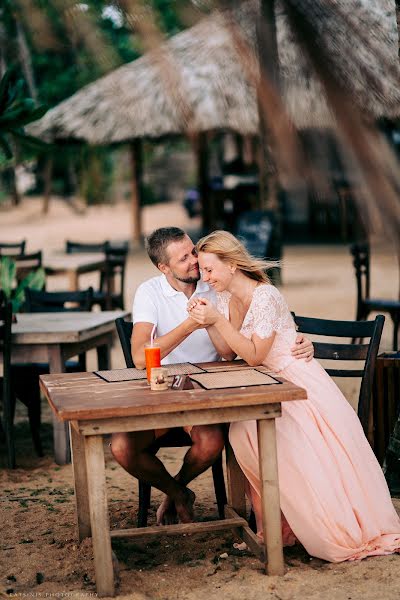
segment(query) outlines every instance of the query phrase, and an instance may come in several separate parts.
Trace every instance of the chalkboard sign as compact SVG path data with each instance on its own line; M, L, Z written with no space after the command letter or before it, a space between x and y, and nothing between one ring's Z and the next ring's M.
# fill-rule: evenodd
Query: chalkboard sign
M279 258L273 244L274 236L274 215L269 211L248 211L241 214L237 221L237 226L236 235L242 241L249 252L254 256L262 258Z

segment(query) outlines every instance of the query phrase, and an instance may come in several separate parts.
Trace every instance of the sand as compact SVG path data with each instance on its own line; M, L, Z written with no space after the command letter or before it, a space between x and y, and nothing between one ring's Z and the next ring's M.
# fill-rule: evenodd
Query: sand
M112 544L120 565L119 597L134 600L239 600L292 600L303 599L368 600L393 600L400 597L400 556L396 555L340 564L330 564L310 557L300 546L285 550L286 573L283 578L265 576L260 563L248 552L235 549L233 544L236 540L231 533L158 539L148 543L121 541ZM77 544L74 520L73 483L71 465L58 467L51 457L51 413L43 401L43 434L46 456L40 459L34 456L24 407L17 406L16 434L18 468L12 472L2 468L0 475L0 520L1 524L0 557L0 597L87 598L95 595L93 559L90 539ZM285 248L283 271L283 291L292 310L303 315L339 318L355 318L355 282L348 248L342 245L310 246ZM92 207L83 215L76 215L65 202L53 199L49 215L42 217L40 199L26 199L18 209L0 210L0 240L9 241L27 238L29 251L43 248L47 251L62 250L65 239L96 241L104 239L128 239L130 234L129 208L123 204L107 207ZM114 462L105 443L107 460L106 470L110 511L111 527L130 527L135 525L137 505L137 483ZM398 268L389 246L374 247L372 271L372 293L382 297L396 297L398 286ZM198 220L188 220L179 203L149 207L144 210L144 228L147 232L160 225L175 225L192 229L198 226ZM130 307L134 291L140 282L156 273L143 251L137 250L129 256L125 306ZM194 481L192 487L197 496L196 515L198 519L217 518L210 472ZM185 449L167 449L159 454L173 474L178 470ZM349 380L343 388L351 404L355 404L358 392L356 383ZM116 340L112 353L112 367L124 367L121 351ZM392 328L389 322L385 327L381 350L390 350ZM49 278L48 289L62 289L67 283L61 278ZM154 490L150 520L154 522L155 512L162 495ZM82 277L81 285L96 284L96 275ZM96 369L95 352L88 356L88 369ZM400 500L394 499L395 508L400 512Z

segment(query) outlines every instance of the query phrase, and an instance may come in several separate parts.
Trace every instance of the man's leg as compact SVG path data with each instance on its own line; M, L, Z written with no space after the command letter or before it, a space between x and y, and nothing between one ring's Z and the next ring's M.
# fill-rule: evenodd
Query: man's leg
M186 487L188 483L209 468L215 461L223 450L224 444L224 438L222 430L219 425L203 425L201 426L193 426L190 432L192 444L185 456L182 467L175 477L175 480ZM169 524L175 522L178 511L173 497L168 492L166 497L161 504L157 511L157 523Z
M186 487L185 483L179 481L168 473L163 464L152 452L151 447L155 439L153 430L144 432L113 434L111 445L112 454L119 464L129 473L135 477L144 481L164 492L173 501L179 520L184 523L193 521L193 505L195 497L194 493Z

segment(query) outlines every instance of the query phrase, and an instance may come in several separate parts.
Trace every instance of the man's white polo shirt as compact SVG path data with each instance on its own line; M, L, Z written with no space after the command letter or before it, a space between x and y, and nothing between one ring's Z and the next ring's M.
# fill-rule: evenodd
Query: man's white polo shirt
M174 289L168 282L164 274L153 278L140 285L136 292L133 305L133 323L144 322L156 324L156 336L160 337L166 334L179 325L188 317L187 309L188 299L185 294ZM206 362L220 359L205 329L198 329L191 334L162 360L162 364L166 364L186 362ZM216 294L204 281L199 280L194 293L192 297L199 296L207 298L216 305Z

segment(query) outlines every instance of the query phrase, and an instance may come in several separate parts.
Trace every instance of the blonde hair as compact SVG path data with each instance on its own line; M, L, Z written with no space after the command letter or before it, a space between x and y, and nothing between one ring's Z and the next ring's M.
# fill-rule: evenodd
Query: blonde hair
M222 230L217 230L202 238L198 241L195 248L197 252L208 252L217 256L224 262L233 262L242 273L251 279L264 283L270 283L270 280L265 271L270 268L278 266L278 262L268 261L254 257L248 252L243 243L229 232Z

